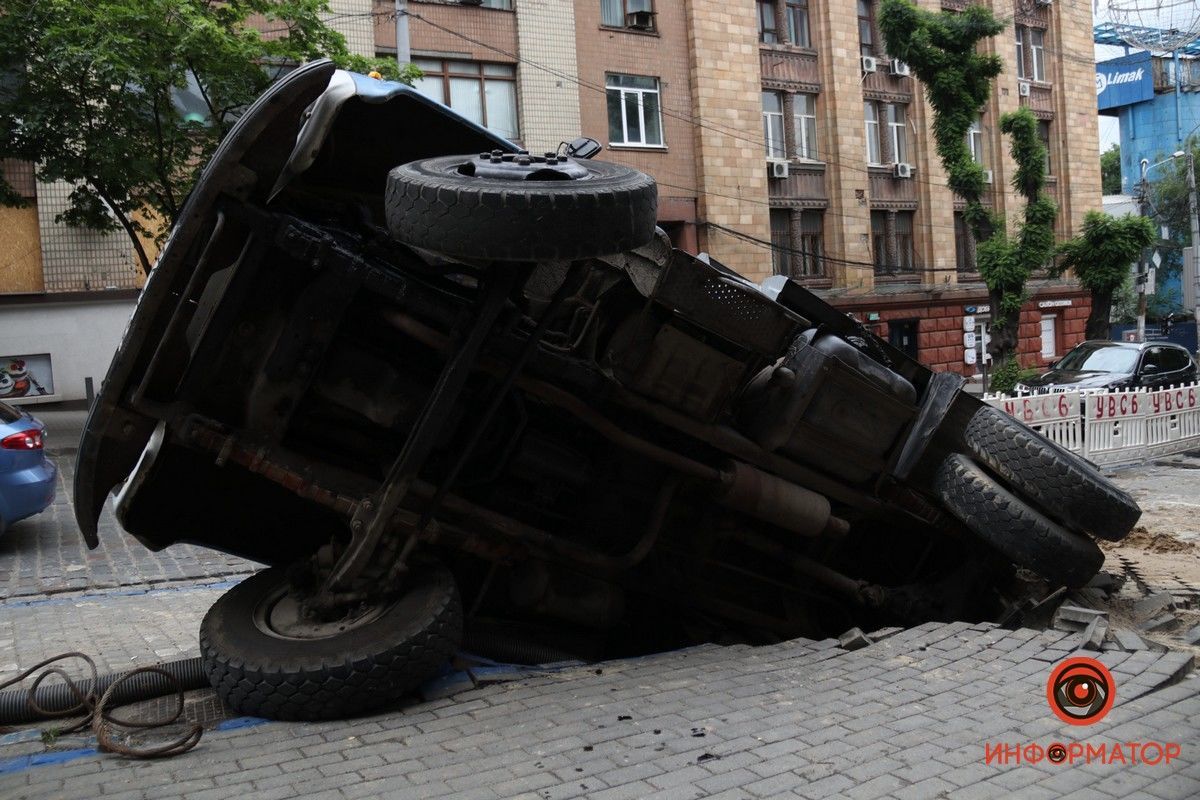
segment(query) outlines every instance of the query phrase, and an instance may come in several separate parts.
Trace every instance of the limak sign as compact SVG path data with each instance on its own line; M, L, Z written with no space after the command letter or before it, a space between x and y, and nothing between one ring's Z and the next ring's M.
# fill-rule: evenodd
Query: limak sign
M1143 51L1138 53L1109 60L1096 64L1096 86L1098 111L1132 104L1153 98L1154 93L1150 51Z

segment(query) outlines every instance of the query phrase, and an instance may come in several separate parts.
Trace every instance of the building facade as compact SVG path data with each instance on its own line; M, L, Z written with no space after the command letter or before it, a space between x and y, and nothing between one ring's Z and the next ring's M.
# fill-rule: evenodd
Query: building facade
M660 192L660 224L681 248L707 253L754 281L776 273L793 276L933 367L976 374L988 318L987 292L974 265L974 250L934 149L929 108L919 82L886 53L877 21L878 0L733 0L486 0L482 3L410 0L409 38L413 59L428 73L418 88L538 153L582 133L605 146L602 158L642 169L657 178ZM1013 24L985 45L1004 60L1004 70L968 139L974 155L992 177L986 203L1015 223L1024 203L1009 183L1016 169L999 129L1000 115L1024 105L1034 111L1048 152L1048 191L1060 206L1055 231L1060 240L1076 234L1086 211L1101 207L1090 5L1079 1L992 0L993 12ZM1026 366L1044 366L1081 339L1089 300L1071 281L1032 280L1021 332L1021 357ZM376 25L376 52L395 53L394 27ZM965 0L920 0L928 9L962 10ZM393 4L378 1L374 13L385 18Z
M581 134L595 138L606 148L600 157L646 171L659 182L659 223L679 248L709 254L754 281L780 273L794 277L930 366L974 375L980 370L988 320L987 293L974 266L974 252L933 147L929 110L918 81L886 54L876 19L878 0L410 0L406 3L410 57L424 72L417 89L533 152L549 151ZM33 203L28 209L0 209L7 247L0 271L0 365L16 360L51 364L54 390L34 399L76 399L101 380L109 357L78 358L79 325L86 319L95 348L111 355L143 279L124 237L77 231L55 222L69 187L38 184L26 166L5 163L5 173ZM1049 191L1058 203L1058 237L1073 236L1087 210L1101 207L1090 6L1080 0L991 0L996 17L1014 22L987 45L1006 65L968 140L976 157L992 176L987 203L1013 221L1023 205L1009 184L1015 168L997 128L1000 115L1025 104L1037 115L1049 154ZM1081 339L1088 299L1072 282L1034 279L1021 325L1021 359L1026 366L1043 366ZM390 0L336 0L330 20L355 53L386 56L396 54L395 4ZM930 9L962 10L966 0L919 0Z

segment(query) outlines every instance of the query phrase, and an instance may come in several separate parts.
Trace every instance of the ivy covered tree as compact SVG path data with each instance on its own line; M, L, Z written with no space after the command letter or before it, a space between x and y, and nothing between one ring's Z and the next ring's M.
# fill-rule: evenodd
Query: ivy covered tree
M1110 336L1110 321L1114 296L1128 279L1131 265L1143 250L1156 242L1156 232L1150 218L1130 215L1115 217L1099 212L1093 211L1086 214L1082 230L1079 236L1058 246L1057 251L1060 256L1056 269L1060 272L1071 268L1081 285L1091 293L1091 311L1086 324L1086 338L1107 340Z
M0 15L0 154L34 163L41 181L65 180L76 186L61 221L102 230L125 230L146 273L152 267L142 239L160 240L175 220L198 172L241 113L284 67L324 56L359 72L375 68L390 77L412 79L411 71L402 76L394 63L349 55L343 37L324 23L325 0L89 0L6 0ZM23 201L0 174L0 203L15 205ZM195 95L197 107L187 107L184 98Z
M990 95L991 82L1003 71L1000 57L978 51L980 43L1005 29L988 8L972 5L960 12L932 12L920 9L908 0L882 0L880 23L889 54L907 63L922 85L933 112L932 124L938 155L945 169L949 189L964 201L963 217L977 243L977 265L988 290L993 315L989 352L996 367L992 387L1001 391L1014 383L1020 368L1016 358L1020 308L1025 299L1025 284L1033 270L1043 266L1053 253L1053 224L1056 206L1042 191L1045 180L1045 149L1038 138L1037 121L1025 107L1001 118L1001 130L1012 138L1011 153L1018 166L1012 184L1026 199L1024 218L1015 237L1009 235L1004 221L980 202L985 186L983 168L974 161L966 140L968 130Z

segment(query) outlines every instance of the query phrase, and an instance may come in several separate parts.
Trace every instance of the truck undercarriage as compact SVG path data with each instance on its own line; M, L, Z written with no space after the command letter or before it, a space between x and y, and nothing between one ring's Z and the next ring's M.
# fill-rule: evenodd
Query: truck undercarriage
M930 373L790 280L752 284L709 258L678 252L654 225L654 182L633 170L554 154L531 157L403 87L347 75L322 62L298 69L249 110L207 169L151 278L86 427L75 490L80 526L94 546L98 513L114 486L120 525L152 549L186 541L240 554L273 566L231 591L210 612L200 633L206 668L225 701L250 714L313 719L356 713L397 697L435 672L461 643L514 660L621 654L706 641L765 641L936 618L1012 618L1023 598L1017 566L1053 585L1085 583L1103 560L1091 537L1120 538L1134 525L1138 508L1084 463L962 393L958 376Z

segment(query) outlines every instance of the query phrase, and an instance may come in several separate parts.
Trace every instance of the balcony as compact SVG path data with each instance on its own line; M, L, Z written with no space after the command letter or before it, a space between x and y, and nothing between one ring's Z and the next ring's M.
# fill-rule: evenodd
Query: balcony
M914 81L913 77L895 75L891 74L891 60L887 58L878 58L877 63L877 71L865 74L862 82L864 98L889 102L897 102L908 103L912 101L914 88Z
M828 204L824 178L826 169L825 164L816 162L798 162L794 161L789 164L789 174L787 178L768 180L768 191L771 205L775 207L816 208L824 208Z
M870 197L870 207L877 209L915 209L917 205L917 181L919 177L914 169L912 178L894 178L893 166L868 166L868 182Z
M819 92L821 87L816 53L812 51L776 48L768 45L760 48L760 60L763 85L768 88L803 90L811 92Z
M1047 83L1022 80L1021 82L1029 84L1029 96L1020 98L1020 104L1027 107L1038 117L1044 119L1050 119L1054 118L1053 86Z

